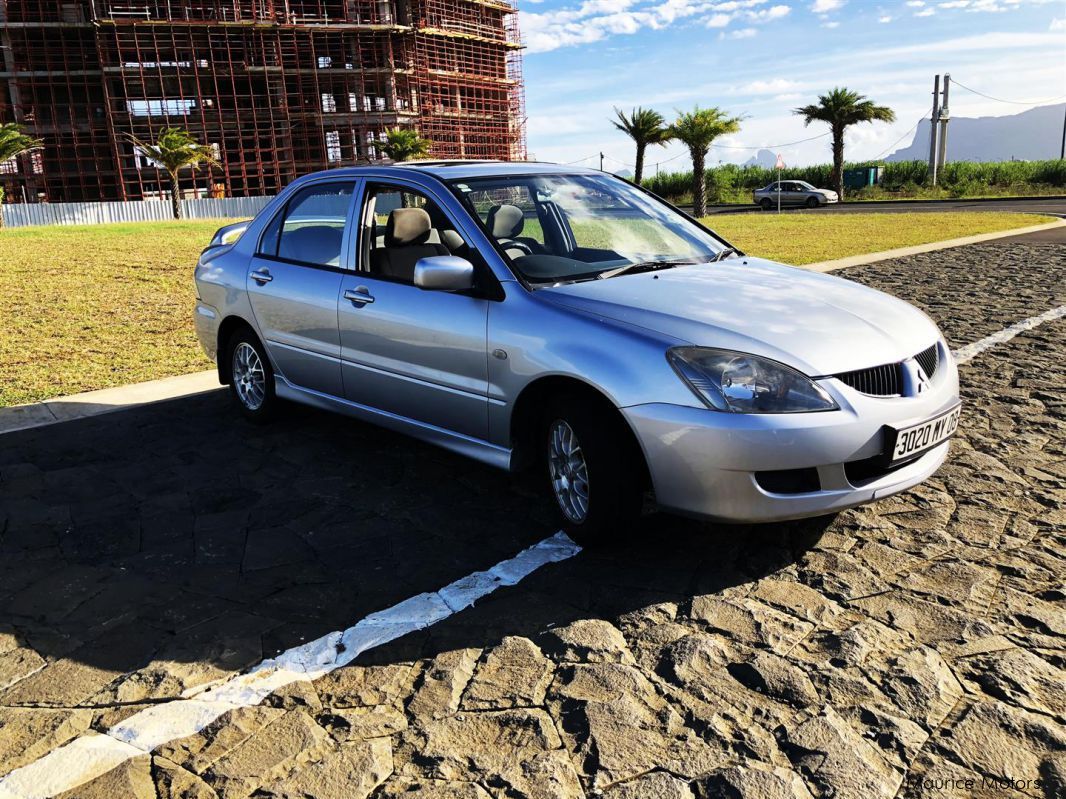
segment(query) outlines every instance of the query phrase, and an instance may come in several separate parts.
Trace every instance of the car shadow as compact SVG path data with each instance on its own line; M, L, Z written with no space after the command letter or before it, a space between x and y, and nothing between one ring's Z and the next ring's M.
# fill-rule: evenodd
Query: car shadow
M171 696L353 623L366 615L493 565L556 532L552 510L528 478L517 477L387 431L327 413L294 406L270 426L252 426L230 410L225 392L215 392L113 414L3 435L0 450L0 632L13 633L25 656L0 681L0 706L107 704L123 698L123 674L145 672L128 701ZM818 540L826 520L766 526L713 526L658 514L623 541L541 569L513 589L502 590L455 617L434 636L425 630L363 655L358 662L427 656L450 646L490 646L506 635L528 635L580 618L607 618L660 602L677 601L756 579L789 564Z

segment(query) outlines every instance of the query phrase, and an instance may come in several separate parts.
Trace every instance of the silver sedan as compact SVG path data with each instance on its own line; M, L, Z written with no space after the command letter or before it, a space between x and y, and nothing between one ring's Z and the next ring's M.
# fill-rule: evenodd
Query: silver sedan
M815 208L839 201L839 196L835 191L817 188L804 181L779 181L754 191L752 197L754 203L765 210L770 210L779 206L804 206L808 208Z
M281 399L301 402L379 424L505 469L536 468L567 532L583 542L607 540L635 522L650 498L658 508L716 520L758 522L825 514L894 494L927 479L944 460L960 414L955 362L934 323L912 305L856 283L743 255L710 230L639 188L604 173L545 164L426 162L399 166L337 169L296 180L251 222L221 229L197 263L195 320L199 337L244 416L262 422L278 412Z

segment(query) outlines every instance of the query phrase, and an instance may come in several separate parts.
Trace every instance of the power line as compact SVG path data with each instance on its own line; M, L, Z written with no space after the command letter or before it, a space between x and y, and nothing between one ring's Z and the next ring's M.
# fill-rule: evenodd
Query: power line
M994 101L1019 105L1040 105L1057 101L1057 100L1066 99L1066 95L1050 98L1040 100L1024 101L1011 100L995 97L968 87L953 78L952 83L956 86L972 93Z
M744 150L758 150L765 149L772 150L778 148L788 147L807 142L812 141L832 135L831 131L816 136L792 142L779 144L752 146L732 146L712 144L709 146L721 149Z
M730 145L723 145L711 144L710 146L718 149L741 150L749 151L756 150L783 148L831 136L831 131L800 140L787 143L752 146ZM685 151L670 158L659 161L653 161L649 163L661 165L688 155ZM605 158L627 167L635 168L634 164L626 162L609 155L603 154ZM598 153L570 162L564 162L568 164L574 164L598 157Z
M878 155L869 160L879 160L886 154L894 148L909 135L914 132L924 119L924 113L912 127L898 139Z
M659 164L667 163L689 154L685 152L682 152L670 158L664 160L653 162Z

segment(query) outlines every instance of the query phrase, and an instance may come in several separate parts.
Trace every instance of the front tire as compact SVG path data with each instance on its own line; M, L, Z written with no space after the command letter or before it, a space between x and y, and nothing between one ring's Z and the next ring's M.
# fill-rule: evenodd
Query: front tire
M764 198L760 200L760 205L763 211L769 211L772 209L773 205L772 201L768 198Z
M237 408L246 419L256 423L264 423L274 417L279 401L276 396L273 370L262 344L250 330L243 330L236 333L229 343L227 356L230 370L230 391Z
M549 492L553 496L563 530L575 541L586 546L603 544L621 537L634 527L640 516L643 503L643 471L639 453L627 430L620 429L621 421L597 408L579 395L550 401L542 426L543 458Z
M807 198L806 202L806 206L811 209L817 208L820 204L817 198L812 196Z

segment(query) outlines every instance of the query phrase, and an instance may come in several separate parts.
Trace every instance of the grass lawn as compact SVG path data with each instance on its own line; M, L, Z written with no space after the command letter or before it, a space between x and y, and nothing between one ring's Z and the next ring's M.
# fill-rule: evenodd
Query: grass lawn
M1019 227L1035 225L1053 221L1049 216L993 212L837 213L812 214L796 213L761 213L722 214L705 217L702 222L748 254L798 265Z
M0 231L0 407L211 368L196 340L191 315L195 293L192 277L196 258L223 220L16 228Z
M191 319L194 288L191 276L197 255L223 220L200 221L6 229L0 232L0 406L31 402L77 392L143 381L211 368L196 340ZM991 213L908 213L900 214L763 214L717 215L705 221L748 253L798 264L1050 221L1044 216Z

